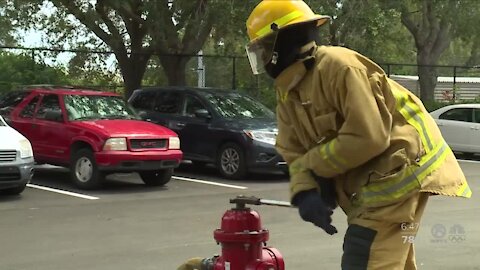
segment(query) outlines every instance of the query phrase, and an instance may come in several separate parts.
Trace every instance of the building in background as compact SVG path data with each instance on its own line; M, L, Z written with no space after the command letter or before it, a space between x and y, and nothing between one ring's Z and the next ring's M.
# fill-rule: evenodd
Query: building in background
M445 77L439 76L437 79L437 84L434 92L434 96L435 100L440 101L450 101L454 99L457 100L472 100L480 96L480 77ZM408 89L418 96L419 96L420 88L418 78L418 76L400 75L390 75L390 78L396 81L400 84Z

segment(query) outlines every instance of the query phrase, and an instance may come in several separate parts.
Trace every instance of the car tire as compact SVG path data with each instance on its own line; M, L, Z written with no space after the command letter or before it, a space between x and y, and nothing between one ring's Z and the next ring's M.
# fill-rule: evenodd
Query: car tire
M2 194L7 195L18 195L24 191L26 187L26 184L22 184L24 185L16 186L18 187L9 188L1 190L0 191Z
M167 184L171 179L173 173L173 169L169 168L171 169L167 169L152 171L147 171L139 172L139 174L143 182L148 186L163 186Z
M238 144L234 143L225 143L220 149L218 153L217 160L216 164L219 171L224 177L231 179L240 179L245 177L247 173L246 160L244 151Z
M87 190L96 189L101 187L103 182L103 174L99 170L92 152L90 149L83 148L74 153L71 160L70 169L70 174L71 178L74 183L78 188Z

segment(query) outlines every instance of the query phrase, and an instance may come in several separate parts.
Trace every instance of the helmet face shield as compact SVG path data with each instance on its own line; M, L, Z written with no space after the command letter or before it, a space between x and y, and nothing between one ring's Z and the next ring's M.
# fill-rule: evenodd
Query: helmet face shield
M246 22L247 32L250 42L246 47L247 54L249 59L252 70L254 74L259 74L265 71L265 66L269 67L269 64L276 65L277 58L275 54L275 44L278 32L284 29L295 25L312 22L316 22L316 28L329 21L330 17L314 13L310 7L302 0L264 0L259 3L250 14Z
M265 72L265 65L276 60L273 59L276 40L278 35L278 31L275 32L260 39L251 42L246 45L246 51L252 70L253 74L257 75Z

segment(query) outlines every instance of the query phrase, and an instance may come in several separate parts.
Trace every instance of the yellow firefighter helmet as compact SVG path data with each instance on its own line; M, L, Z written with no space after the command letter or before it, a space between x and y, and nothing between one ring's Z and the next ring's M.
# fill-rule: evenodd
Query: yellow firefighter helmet
M260 74L263 68L263 65L271 59L275 45L275 42L278 31L290 26L310 22L317 21L317 28L329 21L330 17L328 16L315 14L307 4L301 0L263 0L254 8L246 22L247 31L250 41L246 47L248 57L254 74Z

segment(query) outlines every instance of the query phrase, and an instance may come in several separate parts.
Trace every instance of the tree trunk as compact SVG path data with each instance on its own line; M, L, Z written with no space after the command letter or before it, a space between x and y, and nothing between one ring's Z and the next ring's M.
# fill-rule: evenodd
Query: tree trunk
M425 52L418 52L417 55L418 72L420 88L420 98L423 102L428 101L434 101L434 92L437 82L437 70L435 66L434 66L438 59L434 59L431 55Z
M329 45L336 46L340 45L339 44L337 37L337 26L335 22L330 25L329 30L330 37L329 38Z
M171 86L184 86L187 84L186 79L186 66L191 57L189 56L184 56L168 55L166 56L159 56L159 59L162 66L165 74L168 80L168 84Z
M417 59L420 88L420 96L423 101L434 101L434 91L437 81L437 74L436 65L441 55L449 46L451 42L452 36L451 30L452 26L452 22L445 16L442 17L443 12L442 7L445 9L452 8L456 5L450 6L435 5L435 2L430 0L417 1L419 11L413 12L404 3L400 5L401 17L402 23L409 31L412 35L415 41L415 45L417 49ZM412 15L420 11L420 16L414 16Z
M133 54L129 56L125 55L116 55L122 75L124 82L125 91L124 95L127 100L130 97L134 90L141 87L143 77L146 70L147 63L151 55L147 54Z
M128 69L130 70L122 71L122 77L123 75L125 93L124 94L125 98L128 99L131 95L135 89L137 89L141 87L141 83L143 78L143 73L145 72L140 72L136 70Z

